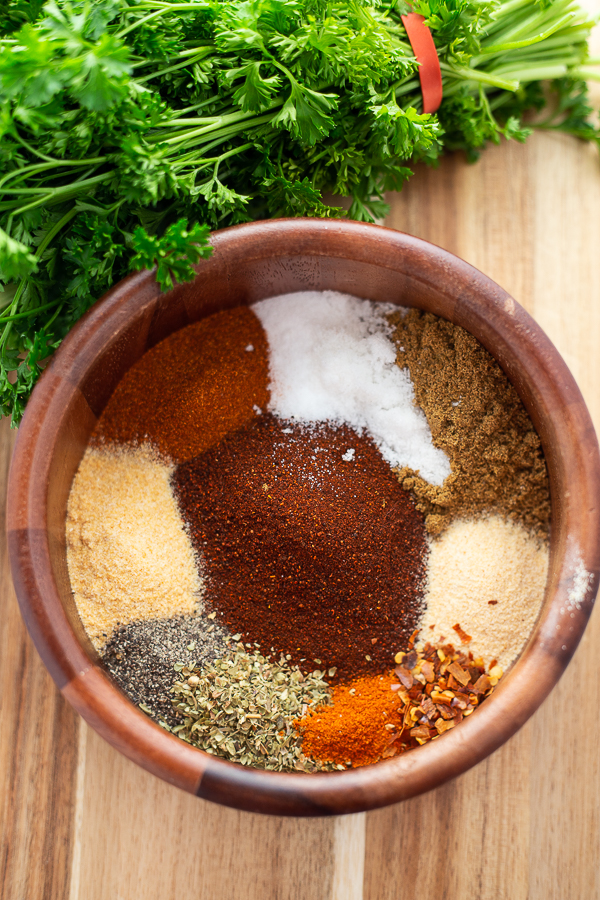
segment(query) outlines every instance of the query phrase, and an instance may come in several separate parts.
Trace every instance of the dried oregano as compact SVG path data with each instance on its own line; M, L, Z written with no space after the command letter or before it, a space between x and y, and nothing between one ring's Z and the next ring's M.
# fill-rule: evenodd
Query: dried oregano
M184 721L170 730L185 741L207 752L244 765L277 771L294 770L310 772L335 769L334 765L317 763L304 757L301 748L301 739L294 726L294 720L304 718L309 708L331 704L331 692L322 672L318 670L306 675L282 658L276 663L262 656L258 649L246 650L240 642L236 651L228 651L219 659L200 668L176 666L181 675L172 688L174 708Z

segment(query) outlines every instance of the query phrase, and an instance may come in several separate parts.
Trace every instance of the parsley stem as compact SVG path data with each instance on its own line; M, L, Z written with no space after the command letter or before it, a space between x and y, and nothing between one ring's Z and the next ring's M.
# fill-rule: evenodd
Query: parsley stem
M257 127L270 121L274 114L271 112L261 116L259 116L249 123L241 122L231 125L227 128L223 128L215 139L205 147L205 152L220 144L239 133L245 130L249 127ZM180 142L179 146L184 146L193 138L193 132L187 139ZM200 140L193 143L192 146L198 146L203 144L204 140ZM204 137L204 132L201 136Z
M47 332L50 327L53 323L62 310L64 306L64 301L60 303L60 304L48 322L43 325L42 330L43 332Z
M78 211L77 207L75 205L47 232L37 248L36 255L40 258L47 247L58 233L59 233L66 224L74 218Z
M159 2L155 0L151 3L140 3L135 8L136 10L155 9L160 7L161 11L169 12L170 11L187 11L185 10L198 11L211 8L208 3L195 2L193 3L173 3Z
M451 75L458 76L461 80L481 82L502 89L510 91L516 91L519 86L519 82L514 80L509 80L501 78L489 73L478 70L444 63L440 63L441 70Z
M14 211L14 215L21 214L26 211L47 204L49 207L73 198L82 193L85 193L88 187L97 185L114 177L114 172L106 172L88 179L86 181L78 182L53 189L40 199L32 202ZM37 194L39 189L34 189Z
M253 112L244 112L240 111L232 114L221 117L219 121L199 128L186 131L179 132L175 135L167 139L160 138L161 143L172 145L183 145L193 138L210 134L223 128L223 134L234 134L238 131L248 127L252 127L269 121L272 117L272 111L262 116L258 116ZM232 124L238 126L232 132L231 128ZM254 119L254 121L247 121Z
M84 160L52 160L47 163L32 164L12 171L6 174L0 181L0 190L7 181L17 177L34 174L53 169L57 167L84 166L90 166L90 164L100 164L106 161L106 157L98 157ZM63 177L65 173L60 173ZM19 193L23 192L19 189Z
M490 55L523 48L541 42L572 21L574 14L570 13L552 25L545 31L537 34L533 37L515 41L511 41L486 47L479 56L474 58L473 63L475 65L484 57Z
M419 90L420 86L418 79L411 79L404 83L400 83L398 87L393 91L396 97L402 96L413 91Z
M582 67L570 73L576 78L580 78L583 80L589 80L600 81L600 72L588 69L586 67Z
M19 283L12 301L10 305L10 314L12 315L17 308L21 296L24 291L27 284L27 279L23 278ZM12 323L7 321L0 337L0 354L3 355L12 327Z
M18 132L15 136L19 142L24 147L35 156L37 156L47 162L54 162L54 160L50 157L33 147L27 142L23 138Z
M212 96L197 104L192 106L186 107L180 110L174 111L176 115L182 116L188 113L202 108L206 106L213 105L218 98Z
M161 8L156 10L144 17L137 19L133 23L116 34L117 39L122 39L126 35L141 25L163 14L165 10Z
M223 119L222 115L210 117L185 118L171 119L162 123L158 123L154 128L170 128L176 125L193 125L222 123Z
M174 164L174 168L178 170L183 168L187 168L192 165L198 170L212 163L220 163L225 160L240 154L253 147L254 143L250 142L234 148L218 156L212 157L203 157L195 160L193 152L188 153L185 157L180 157L179 164ZM186 158L191 156L191 159Z
M62 302L59 297L57 299L47 304L19 313L12 314L5 316L0 314L0 323L10 322L26 318L51 308Z
M147 81L158 78L199 61L207 55L209 48L202 48L196 55L196 56L174 65L152 73L141 78L136 79L138 83L142 84Z

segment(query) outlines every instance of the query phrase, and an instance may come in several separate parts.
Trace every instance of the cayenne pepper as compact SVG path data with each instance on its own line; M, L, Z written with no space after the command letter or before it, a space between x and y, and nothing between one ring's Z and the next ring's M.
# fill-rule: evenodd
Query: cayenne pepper
M427 546L423 518L371 440L346 426L307 428L266 415L257 418L197 458L178 467L171 481L194 548L204 561L205 602L214 609L219 623L242 635L244 641L259 641L265 651L272 647L307 672L320 665L335 670L330 677L338 680L389 668L395 647L406 645L421 616Z
M91 441L92 445L150 443L161 455L176 463L191 459L252 419L268 405L268 349L265 333L255 314L246 306L220 312L177 331L148 351L125 375L111 397L97 425Z
M307 757L340 765L356 767L374 763L381 759L390 743L402 728L403 718L397 695L390 689L397 681L391 672L383 675L363 677L333 688L333 706L322 706L295 724L302 736L302 751Z

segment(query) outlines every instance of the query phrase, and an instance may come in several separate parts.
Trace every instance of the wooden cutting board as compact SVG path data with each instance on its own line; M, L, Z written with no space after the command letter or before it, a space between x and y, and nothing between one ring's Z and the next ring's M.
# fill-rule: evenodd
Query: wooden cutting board
M600 897L600 616L594 614L579 650L561 682L527 726L492 757L457 780L425 796L382 811L330 820L289 820L240 813L203 802L166 785L127 761L96 736L60 698L29 640L19 616L2 535L0 567L0 899L7 900L392 900L592 900ZM469 167L460 154L446 159L438 171L420 170L401 194L393 196L387 225L426 238L465 258L497 281L531 312L559 348L578 381L598 429L600 416L600 165L597 150L560 134L537 134L525 145L507 144L487 150L478 164ZM6 480L13 437L5 421L0 424L0 504L4 505Z

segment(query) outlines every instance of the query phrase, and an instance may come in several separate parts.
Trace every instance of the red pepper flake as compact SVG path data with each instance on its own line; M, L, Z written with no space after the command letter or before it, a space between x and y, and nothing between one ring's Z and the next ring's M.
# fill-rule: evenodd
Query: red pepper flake
M452 626L452 627L460 638L462 643L469 643L473 638L468 634L461 628L460 624L456 624Z
M414 681L413 675L410 671L406 669L401 666L399 666L394 669L394 672L397 676L404 687L408 690L412 688Z
M470 676L468 672L461 667L457 662L453 662L448 666L448 670L453 678L461 685L464 686L468 684L470 680Z

